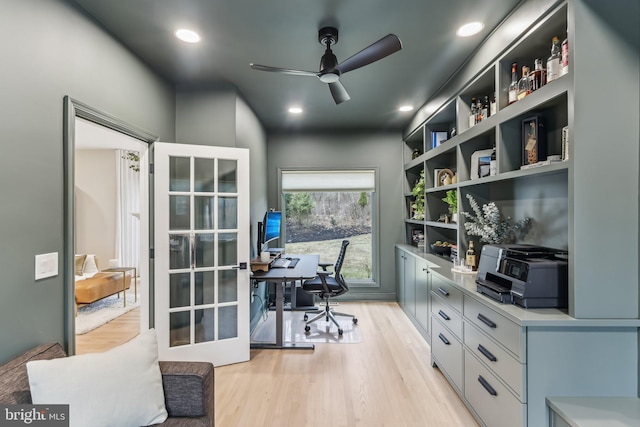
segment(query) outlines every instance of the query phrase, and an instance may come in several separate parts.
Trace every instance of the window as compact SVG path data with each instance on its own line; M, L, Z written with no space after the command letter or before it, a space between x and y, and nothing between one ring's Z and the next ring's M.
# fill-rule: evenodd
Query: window
M375 170L314 170L312 171L282 171L282 189L285 219L284 242L285 252L293 254L320 254L320 262L334 263L336 259L343 239L348 239L350 243L341 272L348 281L372 282L374 278L374 239L376 203L375 196Z

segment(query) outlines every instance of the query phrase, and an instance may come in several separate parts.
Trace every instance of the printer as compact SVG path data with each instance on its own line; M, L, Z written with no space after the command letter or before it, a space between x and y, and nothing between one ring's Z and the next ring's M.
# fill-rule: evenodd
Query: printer
M567 252L555 249L532 245L500 244L488 244L483 246L479 262L476 283L478 292L503 303L511 303L519 305L525 308L566 308L568 303L568 271Z

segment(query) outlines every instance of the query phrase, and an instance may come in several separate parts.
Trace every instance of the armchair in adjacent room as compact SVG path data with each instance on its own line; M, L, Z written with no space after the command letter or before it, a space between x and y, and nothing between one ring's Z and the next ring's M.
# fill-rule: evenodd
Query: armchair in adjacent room
M319 265L323 271L319 271L314 279L308 280L303 282L302 287L306 292L316 295L324 301L325 305L324 309L306 312L304 318L306 322L305 330L308 334L310 330L310 324L324 317L327 322L332 321L338 328L338 334L342 335L343 331L335 316L342 316L352 318L353 324L357 323L357 319L354 315L336 312L330 308L329 299L343 294L350 291L340 271L342 266L349 241L344 239L336 262L333 266L333 274L326 269L333 264L320 263ZM309 313L319 313L310 320L307 319Z

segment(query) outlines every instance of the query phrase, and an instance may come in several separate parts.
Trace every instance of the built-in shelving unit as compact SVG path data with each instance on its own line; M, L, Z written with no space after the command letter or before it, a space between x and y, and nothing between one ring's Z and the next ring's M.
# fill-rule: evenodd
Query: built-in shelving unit
M522 65L533 66L535 58L548 58L552 36L563 37L567 29L567 6L563 5L531 29L516 43L508 48L449 99L405 139L406 214L405 219L406 243L416 245L415 235L422 232L425 240L424 251L429 252L431 244L438 240L445 240L457 245L460 253L465 252L470 240L478 241L478 236L468 236L465 231L463 217L459 214L458 223L445 223L443 219L448 212L448 205L442 200L449 189L457 192L459 211L471 212L467 193L481 204L493 201L505 216L518 220L525 217L533 218L530 243L566 249L568 245L568 172L571 167L571 157L565 161L523 170L523 121L535 117L543 122L548 155L562 155L562 129L568 126L568 108L572 94L573 78L571 72L533 92L515 103L508 105L508 87L511 80L511 63L517 62L519 74ZM469 121L471 98L486 97L490 100L495 96L497 112L471 127ZM478 178L477 165L472 160L474 154L486 150L491 151L495 146L497 174ZM425 175L425 218L416 218L411 206L415 201L412 191L423 170ZM436 173L442 169L449 169L455 174L454 183L436 183ZM436 145L434 139L435 132L446 132L446 140ZM554 217L553 233L546 229L549 217ZM415 149L420 155L414 159Z
M604 79L592 64L637 64L637 33L618 31L622 28L638 28L638 16L626 5L579 0L540 1L524 0L447 84L416 113L404 134L407 211L404 220L408 240L396 245L398 302L431 345L431 363L440 370L482 427L549 426L551 406L544 405L555 396L637 397L639 386L638 265L627 261L638 258L638 157L638 123L628 118L638 116L638 90L637 69L630 65L614 79ZM518 242L568 250L568 309L527 309L513 304L503 304L477 292L476 276L453 272L451 261L431 253L430 243L441 239L458 244L458 254L465 252L471 239L479 250L478 236L468 236L461 217L458 223L440 221L448 206L443 200L448 191L456 191L460 211L471 211L466 195L472 195L479 204L494 202L502 213L517 221L528 216L534 222L531 231ZM533 65L535 58L547 59L553 35L563 39L566 30L569 47L569 72L509 106L508 93L512 64ZM523 168L523 121L536 117L542 122L549 155L569 154L562 162ZM471 127L468 119L471 98L496 94L496 113ZM492 150L495 145L495 175L477 177L472 156L479 151ZM422 172L425 177L425 218L412 218L413 185ZM456 179L437 182L435 171L448 168ZM433 132L447 132L446 139L433 146ZM417 248L412 238L417 233L424 235L425 243ZM604 249L602 242L615 242L615 250ZM511 31L514 27L522 28L520 36ZM563 148L563 134L569 144Z

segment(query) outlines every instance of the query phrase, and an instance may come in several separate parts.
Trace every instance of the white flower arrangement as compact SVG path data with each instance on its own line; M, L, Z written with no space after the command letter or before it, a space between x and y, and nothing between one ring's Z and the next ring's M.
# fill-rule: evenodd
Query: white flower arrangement
M531 218L525 218L515 223L508 217L503 217L493 201L480 207L472 195L468 194L466 196L475 215L465 212L459 213L465 217L464 225L468 235L479 236L482 242L493 244L514 242L519 237L527 232L531 222Z

